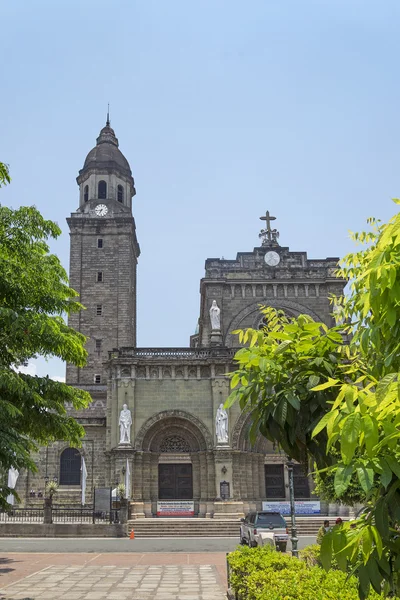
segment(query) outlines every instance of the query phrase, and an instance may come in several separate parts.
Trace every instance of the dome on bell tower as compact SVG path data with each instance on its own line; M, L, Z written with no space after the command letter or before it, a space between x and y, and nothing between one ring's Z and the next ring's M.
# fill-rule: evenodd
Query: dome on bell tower
M80 172L80 174L87 169L93 168L95 169L112 168L123 171L126 176L133 176L128 161L119 149L119 144L114 131L111 127L109 121L107 121L106 126L101 129L96 145L88 154L85 160L83 168Z
M131 208L131 201L136 192L134 185L134 181L129 163L119 148L119 143L114 131L110 124L108 112L106 124L101 130L96 142L96 146L87 154L83 167L79 172L77 182L80 187L80 208L84 207L86 203L92 200L114 200L127 208Z

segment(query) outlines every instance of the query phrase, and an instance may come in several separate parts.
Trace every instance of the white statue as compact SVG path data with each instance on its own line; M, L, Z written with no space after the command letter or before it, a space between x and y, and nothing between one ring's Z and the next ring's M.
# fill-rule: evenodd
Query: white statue
M220 330L220 309L217 304L216 300L213 300L209 313L210 314L211 326L212 330Z
M222 403L217 410L215 423L216 431L217 443L228 443L228 415Z
M120 433L120 444L130 443L130 429L132 424L132 420L131 411L128 409L126 404L123 404L123 408L121 411L119 419Z

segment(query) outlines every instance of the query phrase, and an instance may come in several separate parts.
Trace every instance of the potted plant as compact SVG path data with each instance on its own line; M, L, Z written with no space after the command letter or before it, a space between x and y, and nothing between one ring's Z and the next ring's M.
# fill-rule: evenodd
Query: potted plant
M57 493L58 489L58 483L55 481L49 481L47 484L46 488L46 492L47 496L45 499L45 505L48 506L52 506L53 498L53 496Z
M121 505L125 505L127 500L126 497L126 493L125 486L123 483L119 483L116 489L117 491L117 498L119 498Z

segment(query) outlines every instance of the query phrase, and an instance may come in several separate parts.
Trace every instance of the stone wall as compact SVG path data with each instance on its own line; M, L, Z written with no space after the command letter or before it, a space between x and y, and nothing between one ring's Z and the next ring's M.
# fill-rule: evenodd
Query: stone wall
M75 538L82 537L86 538L113 537L127 537L128 533L128 528L126 524L89 524L73 523L63 524L59 523L55 524L27 523L0 523L0 537L61 537Z
M136 344L136 267L139 250L136 239L134 218L124 213L110 214L104 219L88 214L73 213L68 220L71 239L70 262L70 285L78 292L80 301L87 309L69 316L69 325L87 336L88 361L85 367L77 368L67 364L67 383L78 386L95 384L95 375L100 375L99 385L106 385L102 362L108 358L108 352L120 346L131 346ZM98 238L102 239L102 247L98 248ZM102 281L97 281L99 272L102 272ZM97 314L99 305L102 314ZM100 345L96 347L96 339Z
M283 310L290 316L296 316L301 313L306 313L316 320L320 320L331 326L332 322L329 298L330 294L340 295L346 282L335 278L334 273L337 267L338 258L329 258L321 260L312 260L307 258L307 254L303 252L290 252L288 248L277 246L272 249L280 255L280 263L274 267L266 266L263 255L272 248L260 247L254 248L253 252L238 253L236 260L214 259L207 259L205 277L201 281L201 294L199 343L203 346L209 346L211 332L209 310L214 299L221 310L221 318L222 344L230 347L238 345L237 338L230 333L239 328L258 328L262 317L259 311L260 305L272 306Z

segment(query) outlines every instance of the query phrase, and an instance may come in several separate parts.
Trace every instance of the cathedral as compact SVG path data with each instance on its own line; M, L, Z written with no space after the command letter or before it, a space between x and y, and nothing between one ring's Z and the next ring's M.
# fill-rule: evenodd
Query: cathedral
M89 392L93 401L85 411L68 411L84 426L86 434L80 449L72 448L62 441L40 450L36 458L40 472L20 474L16 489L26 505L42 493L46 479L59 481L59 502L80 502L82 456L87 470L86 502L92 502L94 488L115 487L118 483L127 482L131 518L176 514L215 518L242 515L252 509L260 509L265 502L284 501L289 495L285 457L261 436L252 447L248 438L250 419L236 404L226 412L223 406L230 390L227 373L234 369L233 359L238 341L232 330L263 325L260 304L282 309L289 317L304 313L331 326L332 322L329 294L342 294L345 282L334 277L338 258L309 259L305 251L293 251L279 245L279 232L271 226L275 219L268 212L261 217L263 224L256 247L248 251L241 251L232 259L207 258L200 286L200 306L198 328L185 348L141 348L136 346L136 282L140 251L134 217L135 183L129 163L119 148L119 143L107 117L106 126L101 130L95 146L88 154L78 175L79 205L67 220L70 231L70 284L78 293L85 310L70 316L69 325L87 336L88 362L83 368L67 365L66 382ZM317 499L312 494L312 483L298 464L294 471L295 497L299 500Z

